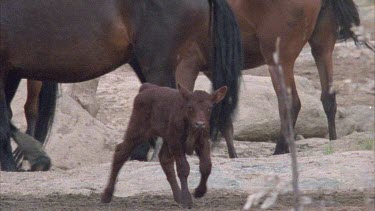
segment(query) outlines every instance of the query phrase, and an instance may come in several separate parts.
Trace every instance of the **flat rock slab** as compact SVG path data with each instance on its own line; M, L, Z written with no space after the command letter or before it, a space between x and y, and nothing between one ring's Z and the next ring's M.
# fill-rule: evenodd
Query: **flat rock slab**
M354 151L350 152L335 153L330 155L303 157L299 158L300 189L308 192L319 191L330 191L371 190L375 189L374 172L374 151ZM14 194L32 195L41 197L52 194L82 194L101 193L105 186L109 175L110 163L78 168L66 171L57 169L47 172L26 172L18 173L0 172L0 180L1 194L9 195ZM213 170L208 182L209 191L215 189L240 191L252 194L273 185L291 190L290 182L291 178L290 161L289 154L264 158L245 158L235 159L213 158ZM171 190L159 163L153 162L141 162L133 161L127 163L121 171L116 188L115 196L122 197L128 197L144 193L153 194L171 194ZM189 179L189 184L191 191L198 184L200 177L197 158L190 156L189 161L191 168ZM278 182L274 182L276 177Z

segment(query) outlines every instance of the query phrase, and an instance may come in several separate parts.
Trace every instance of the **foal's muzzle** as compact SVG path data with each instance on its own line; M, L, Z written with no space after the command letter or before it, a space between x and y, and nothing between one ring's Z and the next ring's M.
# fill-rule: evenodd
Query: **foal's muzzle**
M205 122L201 121L196 121L198 122L195 122L194 126L196 127L194 128L200 129L204 129L206 126Z

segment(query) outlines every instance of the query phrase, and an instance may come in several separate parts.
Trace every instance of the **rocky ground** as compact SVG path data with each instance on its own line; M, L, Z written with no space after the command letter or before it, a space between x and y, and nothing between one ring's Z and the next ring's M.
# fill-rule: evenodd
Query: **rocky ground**
M95 118L69 95L69 87L64 85L58 103L56 118L46 150L53 160L52 170L48 172L30 172L14 173L0 172L0 210L145 210L179 210L178 205L173 202L169 186L161 169L157 162L128 162L120 174L114 200L109 204L100 204L99 198L108 178L110 164L114 146L120 142L128 121L133 99L139 88L139 83L127 65L100 79L96 96L99 107ZM302 109L297 123L300 187L306 198L306 210L374 210L375 179L374 158L374 147L375 65L374 54L366 50L357 48L351 43L341 43L336 46L334 56L335 61L334 72L335 87L338 92L337 99L338 105L337 120L338 140L330 142L327 138L327 125L324 112L320 102L320 86L317 71L308 46L304 50L296 62L297 87L302 103ZM279 129L279 124L276 98L265 67L244 71L240 104L235 125L235 145L240 159L228 159L224 140L213 151L213 171L208 181L209 189L207 195L201 199L194 200L194 210L241 210L249 195L265 194L265 199L277 195L277 200L271 209L276 210L290 210L292 198L290 181L291 175L289 155L273 156L274 141ZM370 0L359 1L361 15L370 38L374 38L374 7L369 5ZM15 113L15 123L25 129L22 106L25 98L25 88L23 84L13 104ZM199 182L198 160L194 157L189 157L191 168L189 183L191 191ZM198 89L209 89L209 84L204 77L199 77L197 84Z

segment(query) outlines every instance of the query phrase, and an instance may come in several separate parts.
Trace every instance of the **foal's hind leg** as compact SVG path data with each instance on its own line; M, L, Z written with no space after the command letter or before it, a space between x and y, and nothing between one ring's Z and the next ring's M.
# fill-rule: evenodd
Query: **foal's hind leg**
M162 168L164 172L171 187L173 193L174 199L177 203L181 203L181 197L180 199L181 190L179 186L177 181L176 176L174 165L174 161L175 161L173 157L169 151L168 147L166 143L163 143L162 147L159 153L159 160Z
M108 184L104 191L101 198L101 202L104 203L108 203L111 201L113 194L116 182L117 177L120 170L124 164L128 159L130 156L130 154L136 145L136 143L132 140L126 140L125 138L124 142L121 143L116 146L115 152L112 165L112 168Z
M26 133L34 137L35 129L39 113L38 108L39 98L39 94L41 90L42 84L42 82L40 81L31 80L27 80L27 98L26 102L24 106L25 114L27 122L27 128Z
M328 17L333 14L325 13L321 13L321 20L317 24L314 32L312 36L309 41L311 48L312 54L315 60L319 73L322 91L321 96L321 100L328 120L329 136L330 140L336 140L336 134L335 117L337 108L336 99L336 95L333 89L332 91L333 75L333 66L332 55L334 47L336 40L336 34L335 27L333 21L322 21Z

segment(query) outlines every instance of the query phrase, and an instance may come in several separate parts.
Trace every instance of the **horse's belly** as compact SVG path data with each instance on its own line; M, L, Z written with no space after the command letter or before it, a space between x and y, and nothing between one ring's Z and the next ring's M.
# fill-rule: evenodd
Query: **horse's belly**
M23 54L19 55L26 55L21 58L22 57L15 57L10 61L11 65L16 68L10 71L15 71L20 77L38 80L50 80L58 82L76 82L88 80L101 76L115 69L128 61L125 60L125 52L120 56L112 56L107 53L96 56L90 53L84 54L86 53L68 55L56 54L51 54L47 56L42 56L42 54L31 56Z
M87 1L74 1L70 2L58 1L41 1L33 2L13 0L2 3L1 25L2 29L0 35L2 43L1 54L6 55L7 62L21 77L37 79L52 80L59 82L73 82L87 80L102 75L127 62L130 55L128 33L117 8L116 1L112 0L102 1L92 1L89 6ZM12 11L18 10L16 14Z
M248 69L255 68L257 67L265 64L264 58L260 50L259 42L257 38L256 37L255 33L244 33L243 36L242 43L244 55L243 54L244 64L244 69Z

